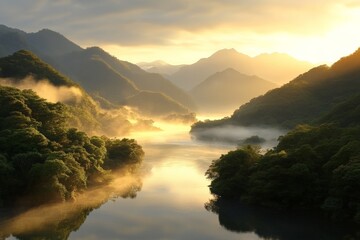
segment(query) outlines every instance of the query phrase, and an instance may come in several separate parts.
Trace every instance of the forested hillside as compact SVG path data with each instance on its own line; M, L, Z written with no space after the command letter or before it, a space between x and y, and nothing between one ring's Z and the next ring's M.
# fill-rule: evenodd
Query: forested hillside
M23 206L28 206L51 202L63 201L73 199L76 195L90 187L110 180L108 170L141 163L144 153L139 145L133 140L126 139L120 140L114 140L104 137L90 137L85 133L68 127L67 117L69 113L64 105L60 103L50 103L40 98L31 90L20 90L13 88L0 86L0 173L0 205L13 205L19 203Z
M262 126L288 128L292 128L298 124L315 122L327 113L338 104L353 96L357 95L360 91L360 49L353 54L341 59L330 67L322 66L312 69L296 78L289 83L279 88L270 91L263 96L258 97L243 105L233 113L230 118L205 123L200 122L193 125L192 132L217 126L233 125L252 126Z
M337 106L332 110L316 125L299 125L284 136L280 137L278 145L273 149L261 154L258 148L251 146L245 146L221 156L218 160L213 161L206 173L211 182L210 189L212 193L222 198L235 198L247 203L289 210L309 209L320 212L336 221L349 221L360 224L360 210L359 206L360 196L358 189L360 189L360 143L359 139L360 133L360 104L359 95Z

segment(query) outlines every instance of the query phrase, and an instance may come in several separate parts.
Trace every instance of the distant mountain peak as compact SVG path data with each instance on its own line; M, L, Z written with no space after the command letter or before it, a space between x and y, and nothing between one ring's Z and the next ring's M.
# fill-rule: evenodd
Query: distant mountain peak
M40 36L45 37L60 38L68 40L66 41L71 41L67 39L65 39L67 38L63 35L55 31L45 28L35 33L29 33L31 34Z
M216 52L210 56L210 58L217 57L222 57L237 56L241 56L239 55L249 57L248 55L241 53L240 53L233 48L228 48L230 49L222 49Z
M221 73L240 73L233 68L229 67L229 68L224 69L226 70L221 71Z
M105 54L106 52L101 48L97 46L93 46L91 47L87 47L85 50L86 53L93 54Z
M61 34L52 30L47 28L44 28L40 30L36 33L55 33L61 35Z

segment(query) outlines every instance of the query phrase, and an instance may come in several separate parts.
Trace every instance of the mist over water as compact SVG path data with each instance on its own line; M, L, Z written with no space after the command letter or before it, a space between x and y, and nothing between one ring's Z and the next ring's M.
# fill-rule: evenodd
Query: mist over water
M159 131L143 131L129 133L128 137L135 138L145 151L145 158L139 175L133 176L129 175L117 178L111 185L89 191L78 197L76 201L32 210L0 225L0 231L6 229L5 233L20 236L45 236L55 237L62 233L65 239L194 239L228 239L261 240L269 239L284 240L298 240L297 234L301 233L309 239L314 240L319 236L329 240L336 240L339 235L332 236L326 229L326 224L318 228L311 226L315 220L307 224L306 218L302 221L296 221L297 215L282 217L277 213L269 212L232 203L215 202L209 206L213 198L209 191L209 181L204 175L212 160L217 159L223 154L236 148L235 144L212 142L204 142L193 140L189 134L190 126L184 125L155 122L154 126L163 129ZM229 134L234 138L251 136L258 134L270 140L283 132L277 130L254 128L228 128L217 131L224 135ZM124 199L118 197L123 195L131 197ZM290 226L290 232L284 226ZM136 193L136 197L130 193Z
M252 126L250 127L238 126L228 125L221 127L215 127L208 129L200 129L195 131L192 135L194 139L201 141L217 142L221 143L224 142L237 145L250 144L260 145L264 149L275 147L277 143L278 137L286 133L286 131L282 129L275 128L257 127ZM254 138L259 141L250 141Z
M127 173L125 168L121 172L113 173L114 179L107 185L93 188L78 195L74 201L62 203L58 203L41 206L28 210L8 219L4 221L0 221L0 238L6 236L13 235L28 236L26 235L39 236L47 235L51 232L54 236L59 235L64 235L65 238L69 233L64 228L68 224L80 224L75 227L79 227L85 220L87 213L100 206L110 199L120 197L128 197L132 198L136 197L137 192L140 191L142 184L140 176ZM85 213L85 219L80 219L82 218Z

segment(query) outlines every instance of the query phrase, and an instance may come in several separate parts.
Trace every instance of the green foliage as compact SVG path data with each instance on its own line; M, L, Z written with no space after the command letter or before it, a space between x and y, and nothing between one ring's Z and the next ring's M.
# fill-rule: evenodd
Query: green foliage
M63 201L75 198L76 194L95 184L100 184L106 180L113 167L117 169L123 167L128 164L133 166L140 163L144 154L141 148L134 140L126 139L121 140L96 137L90 137L85 133L73 128L69 128L67 122L68 108L60 103L52 104L38 97L34 92L27 90L22 91L14 88L0 86L0 144L0 205L7 205L17 202L13 201L22 198L26 199L31 197L31 204L39 204L57 201Z
M333 125L326 124L317 126L300 125L281 138L278 146L262 155L256 154L249 148L232 151L212 162L206 174L212 181L210 187L212 193L225 198L239 198L246 202L279 208L305 208L321 210L336 220L350 220L359 223L360 210L360 143L359 139L360 133L360 128L340 128Z
M32 53L28 51L24 50L17 51L13 55L6 57L0 59L0 67L1 65L0 77L6 78L9 77L18 79L22 79L29 76L29 69L32 76L39 80L44 79L51 79L53 84L57 86L76 86L76 84L56 71L56 70L49 65L45 63Z
M193 125L192 132L195 133L202 129L211 128L215 126L235 125L248 126L267 126L280 127L290 129L299 124L306 123L310 124L316 122L320 119L341 125L358 124L360 119L359 98L360 86L359 82L360 76L360 49L351 55L343 58L330 67L320 66L312 69L279 88L269 91L264 95L253 99L249 102L241 106L227 119L218 120L214 122L201 123ZM342 103L352 97L354 99L346 103ZM336 113L329 113L334 107ZM339 115L340 111L343 115ZM351 110L356 109L356 111Z
M11 84L22 84L27 77L36 82L43 80L47 81L52 85L60 87L74 87L78 89L82 97L66 101L66 105L60 104L55 104L45 108L41 106L44 102L36 98L28 97L26 104L22 101L12 103L11 107L18 110L21 113L12 113L12 115L7 117L8 124L21 124L26 121L29 114L29 109L24 109L24 106L27 105L32 109L42 109L49 112L34 111L40 122L47 121L58 121L56 124L64 123L65 122L74 127L92 134L99 132L104 132L108 125L103 116L99 108L94 101L80 86L70 79L60 73L48 64L44 62L35 55L29 51L21 50L9 56L0 59L0 77L5 77ZM62 128L52 129L52 125L44 125L49 129L42 129L55 136L60 134L56 132ZM59 116L54 116L53 112L63 112L63 118L67 118L67 121L63 121ZM27 89L23 94L33 95L35 93ZM118 118L122 117L124 122L125 117L119 114ZM3 109L7 113L7 109ZM124 127L129 129L129 126Z
M211 192L218 195L232 197L236 196L242 192L244 192L247 187L248 183L248 178L252 170L252 166L256 164L260 156L257 148L249 146L238 149L235 151L231 151L227 154L220 157L220 159L213 161L209 168L206 172L206 176L210 179L212 179L212 183L210 187Z
M257 145L265 142L266 141L265 139L260 137L256 135L252 136L248 138L246 138L243 142L244 144Z
M106 158L104 166L109 169L119 169L125 166L129 166L129 170L131 171L136 168L137 164L141 164L140 160L144 157L144 152L140 146L138 145L136 141L132 139L127 139L125 138L121 140L117 139L112 140L110 139L106 139L107 158Z

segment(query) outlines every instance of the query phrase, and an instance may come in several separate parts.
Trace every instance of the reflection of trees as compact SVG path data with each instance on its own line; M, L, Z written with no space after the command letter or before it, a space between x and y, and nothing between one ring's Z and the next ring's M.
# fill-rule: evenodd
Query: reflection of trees
M126 198L135 198L138 191L141 191L142 182L139 176L130 175L125 177L121 177L112 181L109 185L89 190L81 195L73 202L68 202L50 205L30 210L15 217L4 220L0 225L0 239L4 239L12 235L21 240L38 240L67 239L72 232L78 230L85 221L90 212L98 208L110 199L121 197Z
M254 232L259 236L266 239L279 240L318 240L322 239L331 240L352 240L359 239L360 235L355 233L355 229L348 226L340 226L339 224L331 223L320 217L309 213L287 213L275 210L245 205L236 201L220 199L213 199L204 204L207 210L218 214L220 225L233 232Z

